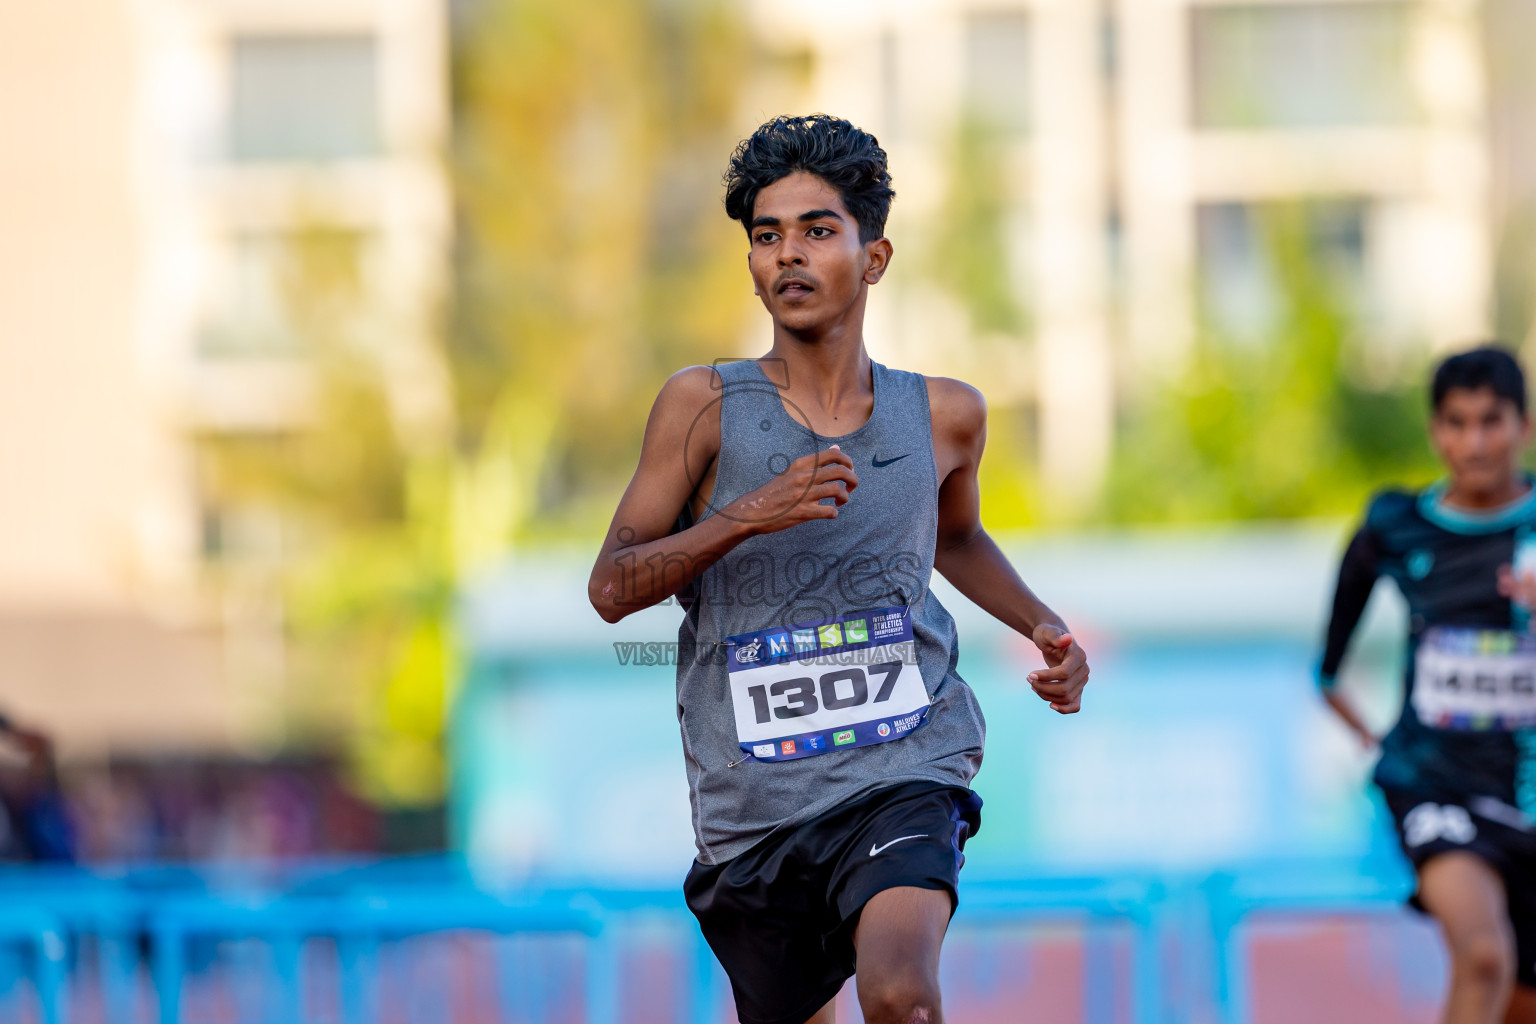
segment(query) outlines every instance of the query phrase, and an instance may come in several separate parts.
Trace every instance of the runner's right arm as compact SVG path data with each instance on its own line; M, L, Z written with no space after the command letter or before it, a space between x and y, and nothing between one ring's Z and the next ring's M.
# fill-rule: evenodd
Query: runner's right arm
M1368 747L1375 746L1378 740L1350 702L1337 690L1336 677L1352 635L1360 620L1379 574L1379 540L1368 520L1352 538L1342 559L1322 657L1317 674L1317 681L1324 699L1350 730Z
M849 458L835 447L797 459L764 486L734 500L697 524L674 534L678 518L707 476L720 451L720 412L722 394L717 373L710 367L694 366L675 373L662 388L648 418L638 467L618 507L589 580L589 599L603 619L611 623L680 592L711 565L752 535L779 531L810 519L835 518L858 481ZM819 504L830 497L833 505Z

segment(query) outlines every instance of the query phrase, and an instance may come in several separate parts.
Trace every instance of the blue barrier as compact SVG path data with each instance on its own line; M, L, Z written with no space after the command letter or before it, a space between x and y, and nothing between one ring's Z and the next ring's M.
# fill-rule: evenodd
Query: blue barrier
M67 997L90 955L94 997L114 1021L141 1024L128 1010L148 988L159 1024L192 1024L185 997L188 984L233 956L236 978L256 978L234 1010L237 1020L306 1024L307 949L333 949L337 1015L346 1024L373 1024L398 1007L380 1006L380 981L391 977L390 951L418 937L446 933L493 937L497 1021L544 1024L579 994L581 1018L594 1024L619 1024L625 1013L625 957L641 934L660 935L674 964L675 1018L687 1024L719 1024L729 988L675 888L645 889L527 883L507 893L485 892L452 857L408 861L343 861L217 868L152 866L111 872L17 868L0 869L0 1001L30 995L37 1024L73 1024ZM1101 876L966 879L954 927L978 933L1048 921L1075 922L1083 932L1084 1024L1113 1024L1122 1019L1105 993L1115 987L1110 935L1129 933L1129 1013L1134 1024L1181 1024L1195 1018L1249 1024L1254 1010L1242 926L1257 915L1374 915L1399 908L1410 881L1401 866L1380 863L1285 861L1191 877L1125 873ZM387 1019L450 1019L440 1006Z
M468 930L499 935L567 933L592 938L594 951L603 947L603 927L595 914L570 906L506 903L476 894L443 892L435 895L412 894L401 898L376 896L361 899L284 897L269 902L233 903L204 898L183 898L156 910L150 926L154 935L156 985L161 1024L180 1024L180 994L186 971L184 950L191 939L235 936L268 941L279 959L275 972L279 1020L301 1021L299 947L308 937L335 937L342 952L343 1019L350 1024L365 1024L379 1016L368 998L368 977L375 962L379 942L388 937ZM595 1024L617 1024L616 1004L610 994L612 969L607 964L589 971L588 1017Z
M1403 863L1372 858L1356 862L1291 860L1247 865L1243 872L1217 872L1201 882L1203 901L1208 909L1214 949L1221 960L1215 975L1218 986L1215 1001L1220 1008L1220 1024L1250 1024L1254 1012L1246 950L1237 929L1255 917L1400 913L1415 884Z
M1132 984L1134 1024L1158 1024L1166 1001L1158 964L1158 949L1168 892L1165 885L1157 879L1128 876L1117 878L1040 878L1027 882L1012 880L987 880L965 884L956 921L964 925L1013 924L1025 920L1081 917L1087 921L1091 940L1095 931L1109 921L1129 921L1134 933L1133 978ZM1093 974L1095 965L1090 957L1084 982L1085 991L1093 992L1105 983ZM1086 1024L1109 1024L1107 1008L1101 1014L1106 1020L1095 1020L1091 1010Z

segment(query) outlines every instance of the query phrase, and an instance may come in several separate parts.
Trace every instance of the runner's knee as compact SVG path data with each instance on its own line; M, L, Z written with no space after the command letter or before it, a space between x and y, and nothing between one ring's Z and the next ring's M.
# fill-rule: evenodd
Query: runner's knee
M897 976L876 979L866 982L861 979L858 988L860 1002L867 1024L941 1024L940 995L938 985L927 979Z
M1504 988L1513 984L1516 969L1513 945L1509 937L1496 929L1476 932L1452 946L1451 951L1454 972L1475 984Z

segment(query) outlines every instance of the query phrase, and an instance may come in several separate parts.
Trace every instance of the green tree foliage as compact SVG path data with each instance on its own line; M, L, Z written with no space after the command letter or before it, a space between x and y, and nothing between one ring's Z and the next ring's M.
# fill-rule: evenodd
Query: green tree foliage
M972 104L959 121L951 141L943 202L922 249L922 262L927 278L941 287L963 308L968 322L955 329L968 332L978 352L1028 348L1032 329L1029 296L1020 293L1019 254L1009 228L1020 219L1021 197L1028 193L1027 184L1010 178L1010 133L992 116ZM1037 525L1041 517L1041 482L1038 477L1033 405L1022 402L994 403L989 409L987 453L980 481L987 521L993 529L1018 529ZM899 268L892 285L902 285Z
M1015 207L1016 187L1009 187L1004 136L982 116L972 113L963 118L956 134L943 215L938 222L931 258L936 280L964 304L974 332L1024 336L1027 332L1027 317L1012 269L1015 258L1007 228Z
M1435 473L1426 439L1422 371L1417 365L1397 386L1380 389L1357 384L1350 357L1359 344L1362 323L1327 260L1320 258L1309 237L1307 211L1301 204L1283 204L1266 210L1261 220L1280 309L1264 338L1239 341L1207 322L1188 363L1167 388L1156 390L1123 416L1104 502L1104 517L1118 522L1293 517L1357 512L1364 495L1387 480L1420 481Z
M720 168L739 131L733 121L747 59L744 36L732 5L696 0L600 0L576 6L555 0L485 0L465 19L454 56L455 143L448 162L458 206L453 302L432 345L448 382L441 425L407 424L396 408L358 281L359 257L336 232L308 231L291 240L284 298L315 383L311 417L288 435L258 441L211 438L204 444L210 489L221 504L274 510L285 526L276 574L291 648L284 712L289 743L346 743L362 790L385 805L419 806L441 801L446 783L444 741L458 668L452 604L464 581L501 560L542 521L571 525L611 498L638 451L640 423L665 375L681 365L733 354L747 289L739 260L746 247L718 207Z
M226 595L281 608L287 642L286 683L274 712L283 740L294 747L338 747L351 754L359 789L386 805L421 805L439 800L445 776L440 750L452 663L451 603L455 573L448 481L465 473L431 432L411 437L393 405L369 311L362 241L353 233L313 225L294 234L282 248L279 279L284 315L299 344L313 393L303 421L276 436L219 435L202 439L205 490L232 523L258 515L280 522L280 543L254 548L231 537L211 569Z
M455 318L449 347L463 442L472 445L500 416L511 423L522 523L530 523L537 508L596 522L638 452L638 430L661 381L678 366L735 354L746 290L742 262L745 245L720 210L720 173L741 126L733 124L749 56L742 28L729 4L619 0L573 5L553 0L488 2L462 36L455 89L460 128L454 179L462 213Z

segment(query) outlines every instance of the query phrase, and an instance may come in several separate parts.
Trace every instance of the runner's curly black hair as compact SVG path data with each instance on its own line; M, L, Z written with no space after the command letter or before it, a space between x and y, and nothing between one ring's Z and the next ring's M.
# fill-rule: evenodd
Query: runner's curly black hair
M1438 412L1448 392L1453 389L1478 390L1484 388L1492 390L1496 397L1512 402L1523 417L1527 411L1526 382L1518 361L1510 351L1496 344L1490 344L1446 357L1435 369L1431 383L1431 409Z
M802 117L777 117L763 125L736 147L724 176L726 213L749 230L757 195L763 188L799 170L821 177L838 192L846 209L858 223L860 241L866 243L882 237L894 192L887 166L887 156L875 137L840 118L820 113Z

